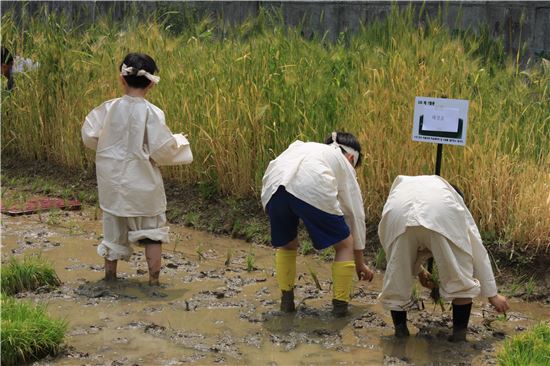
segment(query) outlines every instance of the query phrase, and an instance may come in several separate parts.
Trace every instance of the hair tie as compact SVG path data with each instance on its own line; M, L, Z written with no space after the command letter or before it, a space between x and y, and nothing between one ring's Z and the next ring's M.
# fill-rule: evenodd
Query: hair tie
M151 74L145 70L141 69L141 70L136 71L136 68L132 67L128 67L126 64L122 64L121 69L121 75L124 76L134 75L139 76L143 76L145 77L152 82L156 84L160 81L160 77Z
M351 154L353 157L353 162L352 164L354 168L357 164L359 157L359 152L352 148L348 146L341 144L340 145L337 141L337 132L333 131L331 135L332 137L332 145L339 147L345 151L347 153Z

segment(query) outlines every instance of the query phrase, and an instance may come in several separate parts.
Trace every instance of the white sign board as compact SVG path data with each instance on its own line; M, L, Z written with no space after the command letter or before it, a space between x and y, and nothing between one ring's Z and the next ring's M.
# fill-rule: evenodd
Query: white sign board
M468 120L468 100L451 99L441 98L416 97L415 102L413 126L412 137L413 141L428 142L443 144L462 145L466 145L466 135Z

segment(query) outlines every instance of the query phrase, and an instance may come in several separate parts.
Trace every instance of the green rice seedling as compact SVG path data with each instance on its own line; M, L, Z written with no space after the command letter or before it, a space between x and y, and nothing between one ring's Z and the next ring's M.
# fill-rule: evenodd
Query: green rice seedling
M22 259L13 257L6 263L2 265L1 272L1 292L10 295L25 291L31 291L43 286L55 287L60 285L61 283L52 265L40 256L27 256Z
M550 325L546 322L541 322L532 328L505 341L504 346L497 356L498 364L500 366L546 365L550 364Z
M518 294L520 289L523 285L525 281L526 276L525 275L521 275L512 282L505 291L507 295L512 297Z
M34 305L26 302L22 302L1 294L1 300L2 314L0 334L1 332L1 353L2 365L11 366L25 364L49 355L54 355L61 350L67 326L67 322L62 320L52 319L47 315L44 307L40 305Z
M255 256L253 252L249 252L246 257L246 268L247 272L251 272L255 270Z
M71 218L67 223L69 230L69 234L72 235L76 235L80 234L84 232L82 228L77 220Z
M232 258L233 252L231 248L229 248L227 252L226 259L224 263L225 266L229 266L231 264L231 260Z
M385 270L386 266L386 258L385 251L382 249L384 248L379 248L376 254L375 259L375 268L382 270Z
M310 254L314 252L314 248L312 242L308 240L303 240L300 246L299 251L301 255L306 255Z
M207 258L204 255L204 250L203 245L204 244L200 243L199 244L197 247L196 252L198 260L199 261L201 261Z
M100 209L99 205L96 205L94 208L94 221L98 221L99 217L101 213L101 209Z
M335 255L335 251L333 247L330 247L320 251L319 255L320 259L326 262L332 261L333 260Z
M322 287L319 280L317 275L315 271L308 265L308 270L318 290L322 291Z
M534 278L533 276L529 278L529 280L525 283L525 287L526 293L527 298L531 298L534 294L535 293L536 283Z
M417 306L418 309L420 310L424 309L424 304L419 290L416 284L414 284L411 295L411 297L414 302Z
M200 213L196 212L189 212L185 214L184 219L184 224L188 226L194 227L198 227L200 222Z
M46 224L53 226L58 226L61 224L62 218L62 213L60 209L53 209L48 213L46 221Z
M439 305L443 313L445 311L444 302L440 295L439 289L440 287L440 283L437 264L434 261L432 270L430 273L430 280L434 285L434 289L433 287L430 291L430 296L434 302L434 306L435 306Z

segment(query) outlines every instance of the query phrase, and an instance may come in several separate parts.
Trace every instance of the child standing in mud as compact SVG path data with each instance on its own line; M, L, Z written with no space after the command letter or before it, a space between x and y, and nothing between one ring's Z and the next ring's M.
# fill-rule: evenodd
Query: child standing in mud
M270 220L272 245L276 248L276 277L282 294L281 301L281 312L295 312L294 289L298 243L297 231L299 219L303 221L315 248L320 250L333 246L336 252L335 259L332 267L333 287L333 315L344 316L348 311L353 276L355 272L360 279L372 281L373 273L364 262L363 253L366 236L365 216L362 197L354 168L361 162L361 146L353 134L341 132L333 132L323 144L318 143L297 141L270 163L264 175L261 200Z
M166 200L162 177L158 166L169 165L190 164L193 159L189 143L183 134L172 134L166 125L163 111L145 99L147 94L161 79L153 74L158 71L155 61L147 54L129 53L120 66L120 78L124 91L124 96L105 102L90 112L86 118L82 128L82 138L85 146L96 151L96 168L100 206L103 212L103 239L97 249L98 254L105 259L105 280L109 281L116 280L117 260L128 260L133 251L131 245L136 243L144 246L149 272L149 285L158 285L161 266L161 244L169 242L169 231L166 218Z
M379 298L384 308L390 310L397 338L409 336L407 325L407 310L415 308L415 302L412 298L413 276L417 274L423 287L431 288L435 286L429 273L421 267L422 263L432 255L438 267L441 297L452 302L453 316L453 334L449 337L449 341L465 341L473 298L479 295L486 297L498 312L504 312L509 308L506 298L498 294L496 285L488 254L482 243L478 229L459 191L439 176L398 176L392 186L384 208L378 230L379 237L386 254L387 264L383 285Z

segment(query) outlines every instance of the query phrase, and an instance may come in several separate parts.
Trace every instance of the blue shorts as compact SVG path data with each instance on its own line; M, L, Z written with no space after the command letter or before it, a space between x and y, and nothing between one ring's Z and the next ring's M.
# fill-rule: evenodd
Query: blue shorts
M347 238L350 234L350 230L343 217L325 212L299 199L287 192L284 186L280 186L276 192L271 198L266 207L267 212L270 220L272 245L278 247L284 246L297 237L299 219L302 219L312 241L315 249L321 250L331 246Z

